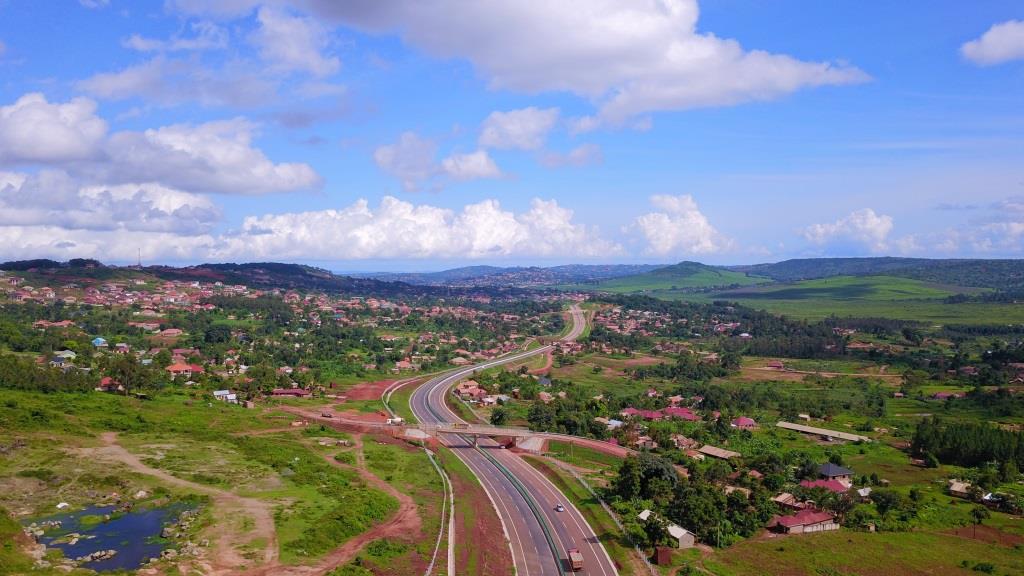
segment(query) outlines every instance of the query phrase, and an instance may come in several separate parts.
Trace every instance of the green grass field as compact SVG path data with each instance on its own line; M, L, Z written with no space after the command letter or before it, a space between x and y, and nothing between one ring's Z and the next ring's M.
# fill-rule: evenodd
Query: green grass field
M831 316L882 317L925 322L935 324L958 323L980 324L1024 322L1024 305L989 303L968 303L948 304L942 299L960 292L974 292L978 290L936 285L912 279L882 276L860 277L841 276L830 278L767 286L746 288L708 293L696 293L666 290L653 293L656 297L701 302L728 300L759 309L796 318L815 320Z
M411 424L419 423L412 411L410 403L410 398L416 387L416 382L401 387L391 395L389 405L394 412Z
M977 574L982 572L962 567L963 562L972 567L984 561L995 565L994 574L1024 574L1024 553L1014 547L994 545L949 534L927 532L869 533L842 530L834 532L745 541L703 560L703 567L711 573L720 576L765 575L765 566L771 566L771 573L798 576L841 575L936 574Z
M666 290L723 287L736 285L749 286L767 281L767 279L747 276L743 273L700 265L685 266L678 265L643 274L611 279L595 284L585 284L560 287L565 289L596 290L617 293L625 293Z
M412 572L411 565L416 556L425 561L430 557L435 543L433 535L437 534L439 528L441 503L443 496L443 487L441 478L436 472L426 455L422 450L375 442L368 437L363 446L368 469L378 477L389 483L402 493L412 496L416 504L423 523L422 529L425 536L415 547L407 544L407 549L395 555L376 559L379 565L385 565L379 560L391 560L388 564L395 569L402 561L411 567L404 572ZM394 552L394 546L389 551Z
M815 299L869 301L883 301L917 299L932 299L943 298L961 291L950 287L945 287L905 278L885 276L856 277L851 276L839 276L827 278L803 281L792 284L775 285L763 287L738 289L726 292L749 300L811 300Z
M548 444L549 455L573 465L589 468L603 469L608 468L617 468L622 464L622 459L584 446L574 445L561 441L551 440Z

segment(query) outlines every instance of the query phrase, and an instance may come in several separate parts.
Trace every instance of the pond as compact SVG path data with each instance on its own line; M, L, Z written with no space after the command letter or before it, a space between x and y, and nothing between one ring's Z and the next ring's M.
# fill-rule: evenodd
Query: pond
M83 567L98 571L123 570L135 570L150 558L158 558L163 550L168 547L168 542L160 537L163 526L176 522L180 513L188 508L182 504L157 508L138 508L129 512L118 513L116 506L91 507L83 510L34 519L35 523L41 526L48 522L60 521L60 528L48 528L38 541L48 547L61 550L66 558L74 559L104 550L116 550L116 554L112 557L84 563ZM77 540L66 537L74 533L81 535ZM106 514L111 514L111 520L103 521Z

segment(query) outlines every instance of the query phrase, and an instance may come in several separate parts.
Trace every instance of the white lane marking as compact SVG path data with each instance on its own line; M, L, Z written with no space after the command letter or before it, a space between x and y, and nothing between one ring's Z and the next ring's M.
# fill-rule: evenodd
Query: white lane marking
M517 460L521 468L538 479L542 488L557 499L559 495L565 502L564 507L571 512L569 516L576 525L579 533L584 535L584 539L593 553L598 559L602 574L609 574L600 560L602 556L607 560L607 566L611 568L613 574L617 574L614 564L603 544L575 506L568 499L562 491L531 465L514 455L510 455L506 460ZM594 543L588 540L588 533L594 537Z
M464 462L477 477L496 511L500 521L513 557L514 564L521 564L523 575L528 576L530 572L529 567L528 557L516 527L515 519L505 501L496 499L492 493L498 492L488 474L481 470L477 462L471 462L472 458L460 454L458 450L453 450L458 458ZM517 544L520 550L519 562L515 553L513 542ZM510 525L515 538L510 538L508 527ZM509 519L507 526L504 519L506 515ZM517 575L521 568L517 567ZM522 514L517 505L517 510Z
M448 409L444 400L446 396L448 388L455 382L477 371L489 368L495 366L501 365L548 352L553 348L550 344L536 349L494 360L453 372L446 376L442 375L436 377L415 390L410 402L415 413L416 403L420 401L429 413L429 406L435 402L431 402L433 396L437 396L437 402L435 406L441 414L448 413L445 415L457 422L464 422L461 418L457 417L452 411ZM574 340L579 337L585 327L585 317L582 316L582 310L575 304L569 309L573 319L573 329L562 340L569 341ZM482 485L485 479L491 486L491 479L485 474L481 474L484 470L477 466L471 466L468 459L462 457L457 451L453 450L456 455L461 460L474 471ZM531 509L531 515L525 515L517 498L513 498L518 512L525 518L533 518ZM488 496L496 510L498 509L497 503L485 486L485 492ZM501 514L499 512L499 520L501 520L507 540L509 535ZM536 546L536 542L531 538L537 558L540 559L540 553ZM519 543L525 559L525 549L523 549L521 540L516 531L516 538ZM543 513L550 523L549 512ZM580 528L580 534L586 534L586 532ZM419 393L422 389L426 389L423 395ZM542 479L542 487L547 480L542 478ZM580 513L572 507L576 514ZM511 539L509 539L510 550L511 548ZM426 395L426 401L421 397ZM418 414L417 419L422 419ZM488 464L493 464L488 461L485 459ZM557 558L556 562L562 561ZM506 506L505 511L509 512ZM579 524L577 521L577 526L579 529ZM514 523L513 530L515 530ZM607 551L605 555L607 558Z

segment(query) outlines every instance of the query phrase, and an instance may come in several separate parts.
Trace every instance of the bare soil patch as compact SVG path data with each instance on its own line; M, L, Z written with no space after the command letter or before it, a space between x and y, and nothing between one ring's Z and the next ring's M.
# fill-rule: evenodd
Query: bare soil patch
M265 565L277 563L278 555L277 541L272 509L269 502L251 498L245 498L229 492L176 477L165 471L148 466L136 455L127 450L117 442L117 433L107 432L100 435L104 446L81 450L96 458L118 462L141 474L154 477L165 483L210 496L218 519L247 517L252 520L251 529L244 532L239 529L240 523L219 522L212 536L215 545L209 566L204 567L204 573L217 575L235 573L250 563L236 547L247 543L260 541L264 543L260 563Z
M470 574L470 548L483 552L478 555L478 563L474 568L473 573L483 576L506 576L514 572L514 566L508 545L505 541L503 527L490 500L479 483L467 481L458 474L450 474L453 490L457 500L463 503L456 507L455 519L456 533L456 542L472 543L471 546L456 547L455 574ZM467 518L465 507L469 508L471 519ZM469 520L473 522L472 527L466 526Z
M545 354L546 361L543 367L533 369L528 371L528 374L535 375L543 374L547 374L552 368L554 359L552 354L553 353L549 352Z
M343 393L348 399L355 400L375 400L380 399L386 388L397 381L395 380L381 380L383 381L364 382L357 384Z
M343 419L369 423L384 423L388 420L388 415L378 412L371 413L354 410L344 410L336 413L336 416Z
M1020 545L1024 545L1024 536L1008 533L991 526L980 525L978 526L967 526L961 527L948 531L947 533L964 538L972 539L991 544L996 544L1009 547Z
M667 361L663 358L653 357L637 357L628 359L623 362L623 365L629 367L655 365Z

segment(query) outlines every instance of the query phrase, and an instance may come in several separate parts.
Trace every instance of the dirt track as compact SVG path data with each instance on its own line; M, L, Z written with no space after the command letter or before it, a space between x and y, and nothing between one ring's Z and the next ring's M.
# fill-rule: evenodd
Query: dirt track
M199 561L197 567L202 573L217 576L320 576L352 560L369 543L380 538L410 539L420 535L422 524L414 500L367 470L362 449L362 436L354 435L354 444L357 466L349 466L338 462L328 455L324 455L325 461L336 467L354 471L369 485L390 495L399 501L399 511L387 521L347 541L310 566L284 566L279 563L276 533L271 502L237 495L229 492L176 477L165 471L148 466L137 456L118 443L116 433L108 432L101 435L102 447L89 450L91 456L121 463L138 473L156 478L163 482L210 496L218 518L238 518L243 515L253 520L252 529L244 532L236 525L218 524L212 556L205 561ZM251 562L240 554L235 547L261 539L265 544L259 566L250 566ZM284 432L297 430L290 428L275 431Z
M262 500L242 497L229 492L176 477L165 471L148 466L136 455L127 450L117 442L117 433L107 432L101 435L104 446L91 450L94 457L118 462L141 474L157 478L163 482L209 496L219 518L237 518L241 515L253 519L253 528L243 533L237 526L219 526L214 541L214 551L208 566L203 566L203 573L215 575L233 574L250 562L236 550L236 546L260 539L266 543L262 555L262 564L276 564L278 559L278 549L271 503Z
M385 538L408 540L420 535L422 522L418 514L416 505L411 497L398 491L392 486L366 469L364 456L362 450L362 435L353 435L353 449L356 456L357 466L351 466L338 462L328 454L323 456L326 462L338 468L355 471L368 485L387 493L399 501L399 510L392 518L352 538L330 552L312 566L282 566L275 563L258 567L244 572L244 576L269 576L273 575L300 576L321 576L351 561L366 545L375 540Z

